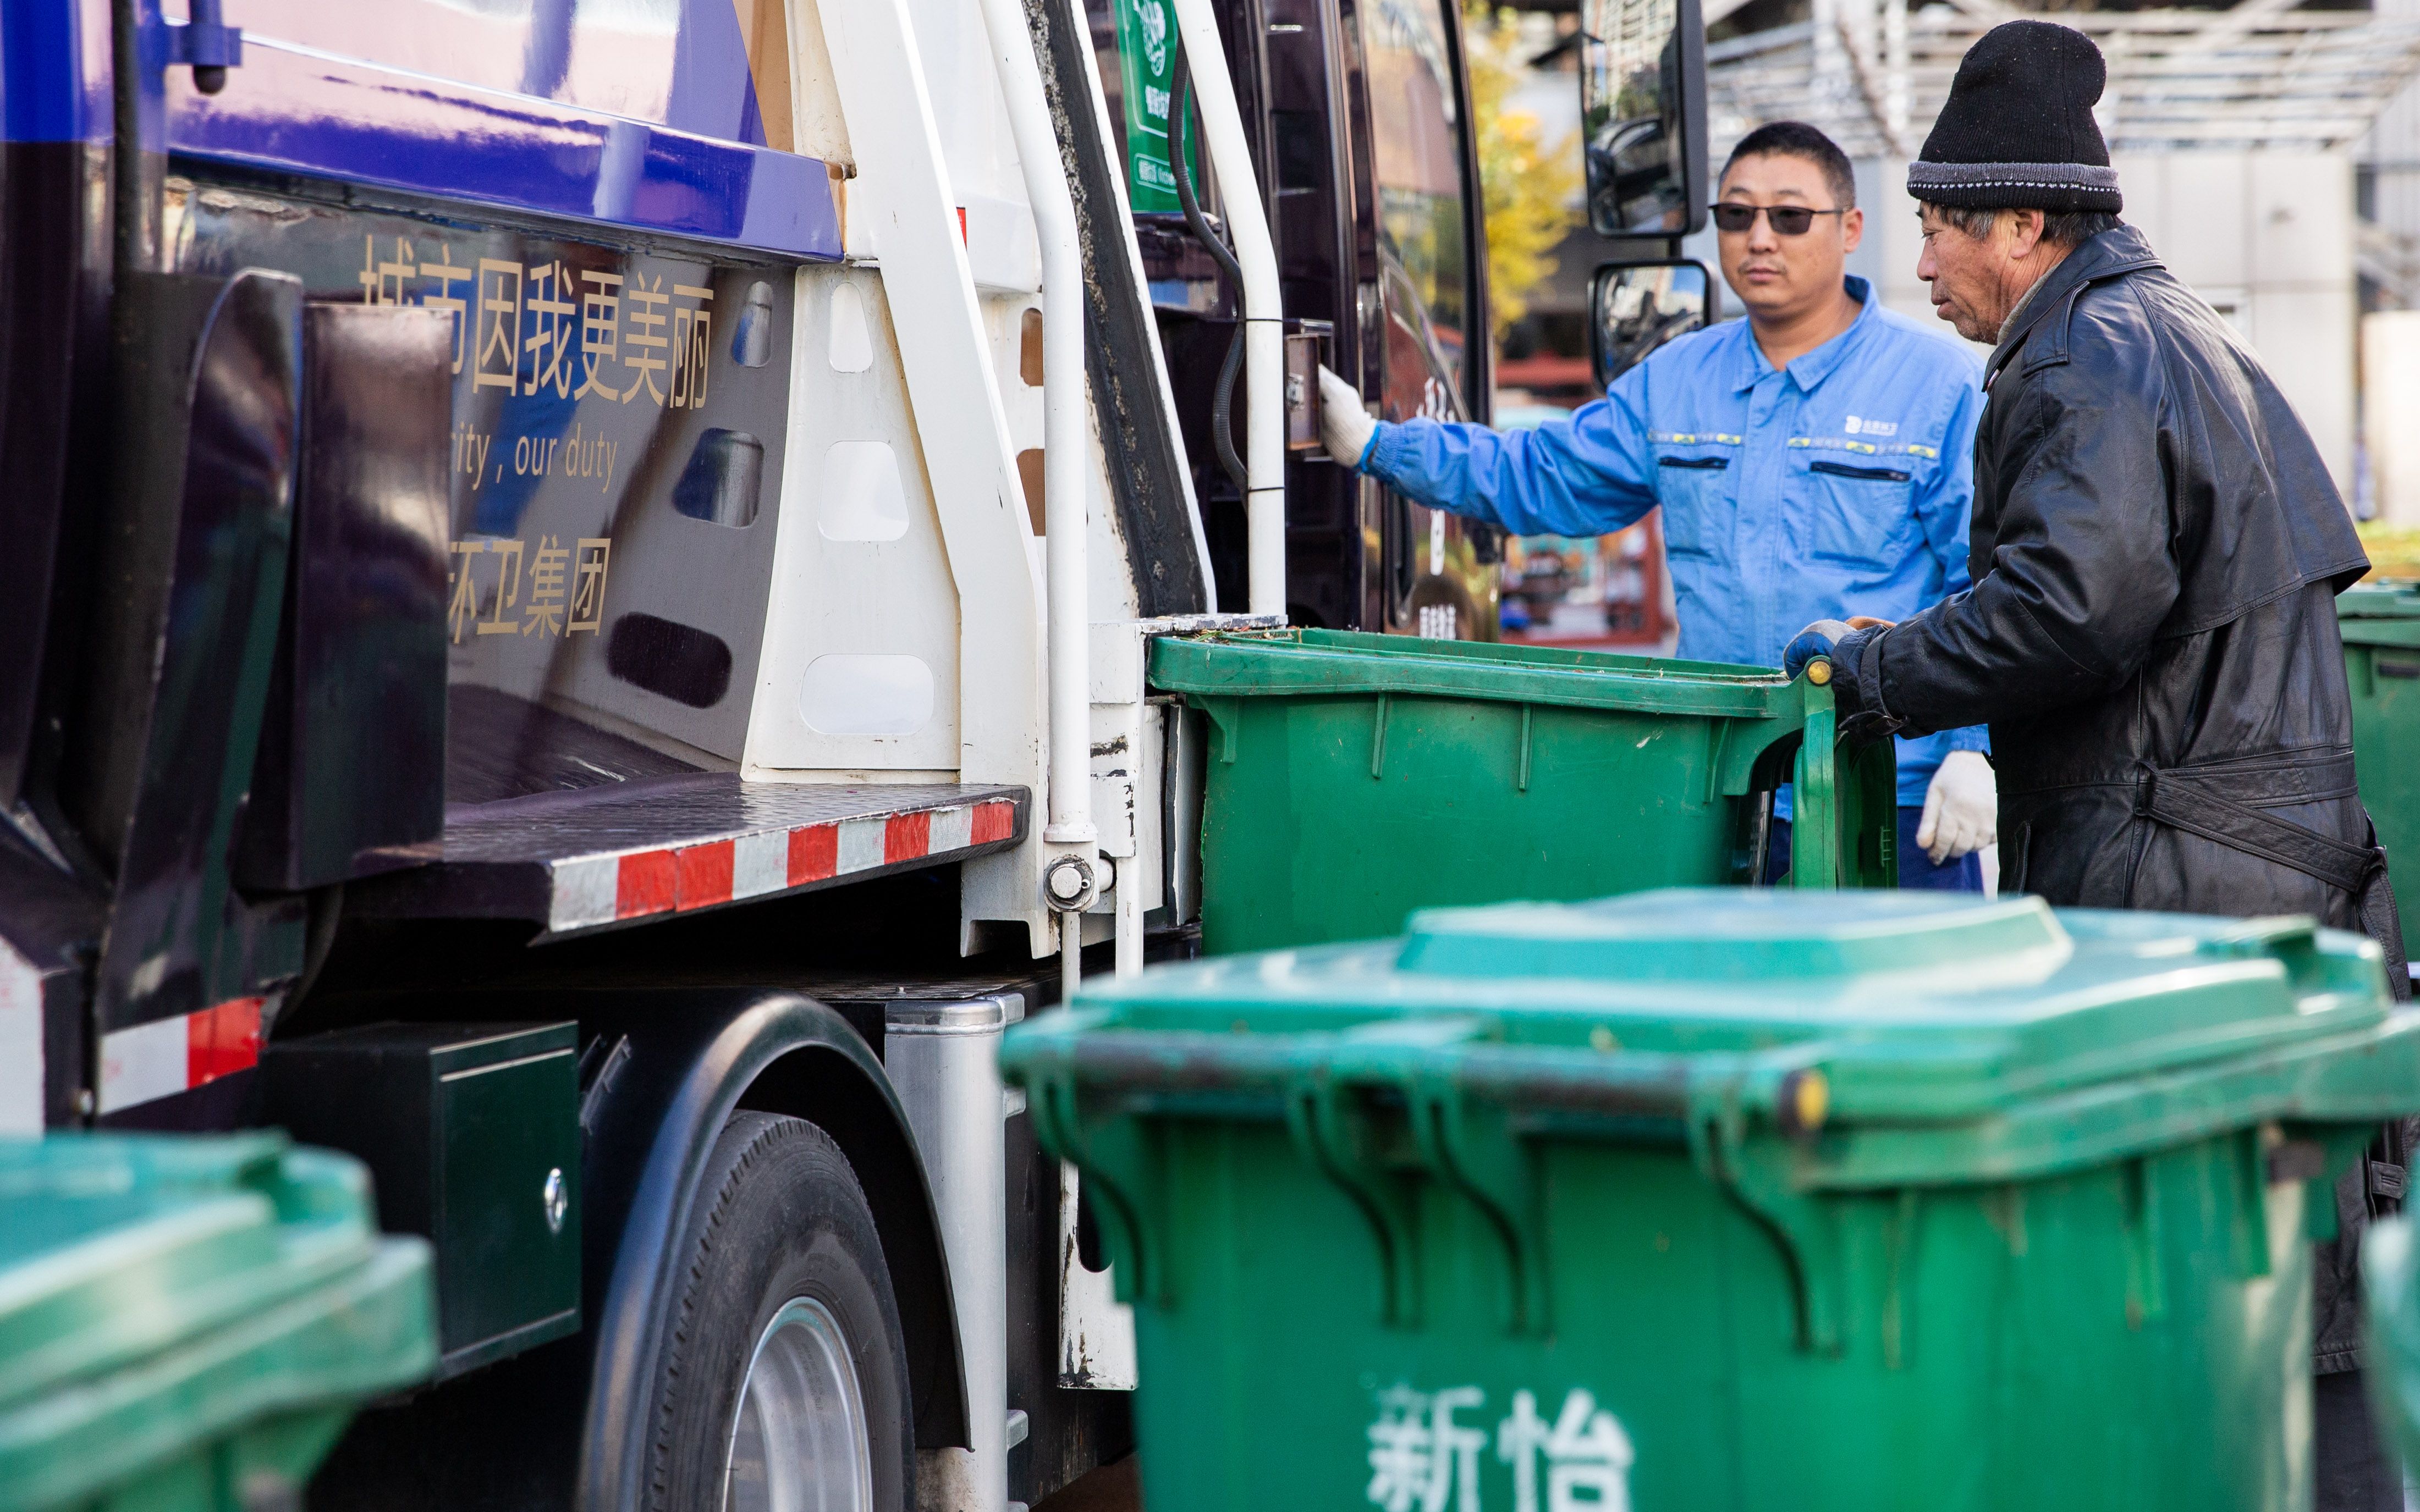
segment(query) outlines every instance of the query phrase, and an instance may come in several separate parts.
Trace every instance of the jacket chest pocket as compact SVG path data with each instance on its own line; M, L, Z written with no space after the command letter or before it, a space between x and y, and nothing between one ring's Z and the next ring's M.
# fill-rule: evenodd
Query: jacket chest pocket
M1711 555L1729 540L1733 508L1728 487L1730 457L1718 455L1662 455L1658 460L1657 496L1663 506L1663 531L1668 553L1702 557Z
M1811 555L1862 563L1886 564L1909 549L1914 530L1912 475L1904 467L1816 459L1809 462L1804 483L1807 502L1801 524L1804 548Z

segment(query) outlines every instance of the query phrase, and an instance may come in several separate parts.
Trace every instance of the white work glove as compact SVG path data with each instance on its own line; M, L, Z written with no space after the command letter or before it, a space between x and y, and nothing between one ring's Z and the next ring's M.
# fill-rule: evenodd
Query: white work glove
M1336 462L1350 469L1357 467L1375 430L1375 423L1366 412L1360 393L1323 363L1318 372L1321 407L1321 435L1326 450Z
M1974 852L1995 841L1997 803L1995 772L1988 758L1978 751L1960 750L1947 754L1928 789L1916 841L1936 866Z

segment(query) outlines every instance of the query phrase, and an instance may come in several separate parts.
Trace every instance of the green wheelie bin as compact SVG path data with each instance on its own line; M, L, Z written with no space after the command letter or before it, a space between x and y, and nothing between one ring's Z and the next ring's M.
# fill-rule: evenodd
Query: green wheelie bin
M2351 699L2356 773L2361 792L2389 858L2407 949L2420 948L2420 584L2361 584L2340 594L2336 600Z
M0 1512L266 1512L299 1507L302 1489L362 1401L423 1379L436 1363L429 1258L425 1241L377 1234L365 1169L347 1156L292 1147L278 1134L204 1137L85 1136L0 1139Z
M2364 1239L2362 1259L2366 1331L2367 1335L2366 1384L2373 1412L2407 1467L2420 1466L2420 1233L2409 1218L2395 1218L2374 1225Z
M1002 1057L1049 1149L1076 1165L1121 1292L1135 1304L1143 1500L1153 1512L1552 1512L1636 1507L1647 1512L2189 1512L2307 1506L2310 1240L2334 1227L2331 1178L2420 1092L2420 1012L2394 1009L2374 943L2309 922L2052 910L2040 901L1871 891L1667 889L1593 903L1423 911L1402 939L1202 961L1089 984L1075 1005L1010 1031Z
M1792 883L1803 887L1890 887L1896 882L1896 775L1889 742L1851 752L1837 748L1827 661L1794 682L1771 670L1563 650L1314 630L1162 637L1152 643L1150 680L1207 718L1202 851L1203 945L1212 954L1392 934L1414 907L1530 899L1578 900L1666 886L1746 884L1761 873L1771 792L1793 783Z

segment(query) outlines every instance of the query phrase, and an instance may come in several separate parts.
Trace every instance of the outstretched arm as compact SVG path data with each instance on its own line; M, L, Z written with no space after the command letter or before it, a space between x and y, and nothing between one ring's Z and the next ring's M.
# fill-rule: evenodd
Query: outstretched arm
M1656 466L1645 424L1645 366L1624 375L1606 398L1531 430L1497 431L1485 426L1419 420L1399 424L1370 424L1373 435L1357 446L1357 427L1345 421L1330 428L1330 451L1343 445L1362 470L1424 505L1485 520L1519 534L1555 533L1583 537L1621 529L1644 516L1657 502L1653 484ZM1358 413L1358 394L1323 371L1323 410L1338 409L1340 397Z

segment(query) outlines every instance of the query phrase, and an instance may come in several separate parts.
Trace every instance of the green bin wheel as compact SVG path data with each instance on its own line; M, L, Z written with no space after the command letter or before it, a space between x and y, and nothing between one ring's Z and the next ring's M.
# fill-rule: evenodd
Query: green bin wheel
M648 1505L661 1512L896 1512L910 1501L913 1478L910 1384L902 1329L875 1224L856 1174L828 1134L799 1119L745 1111L734 1114L707 1159L697 1210L682 1241L681 1298L672 1315L652 1395Z

